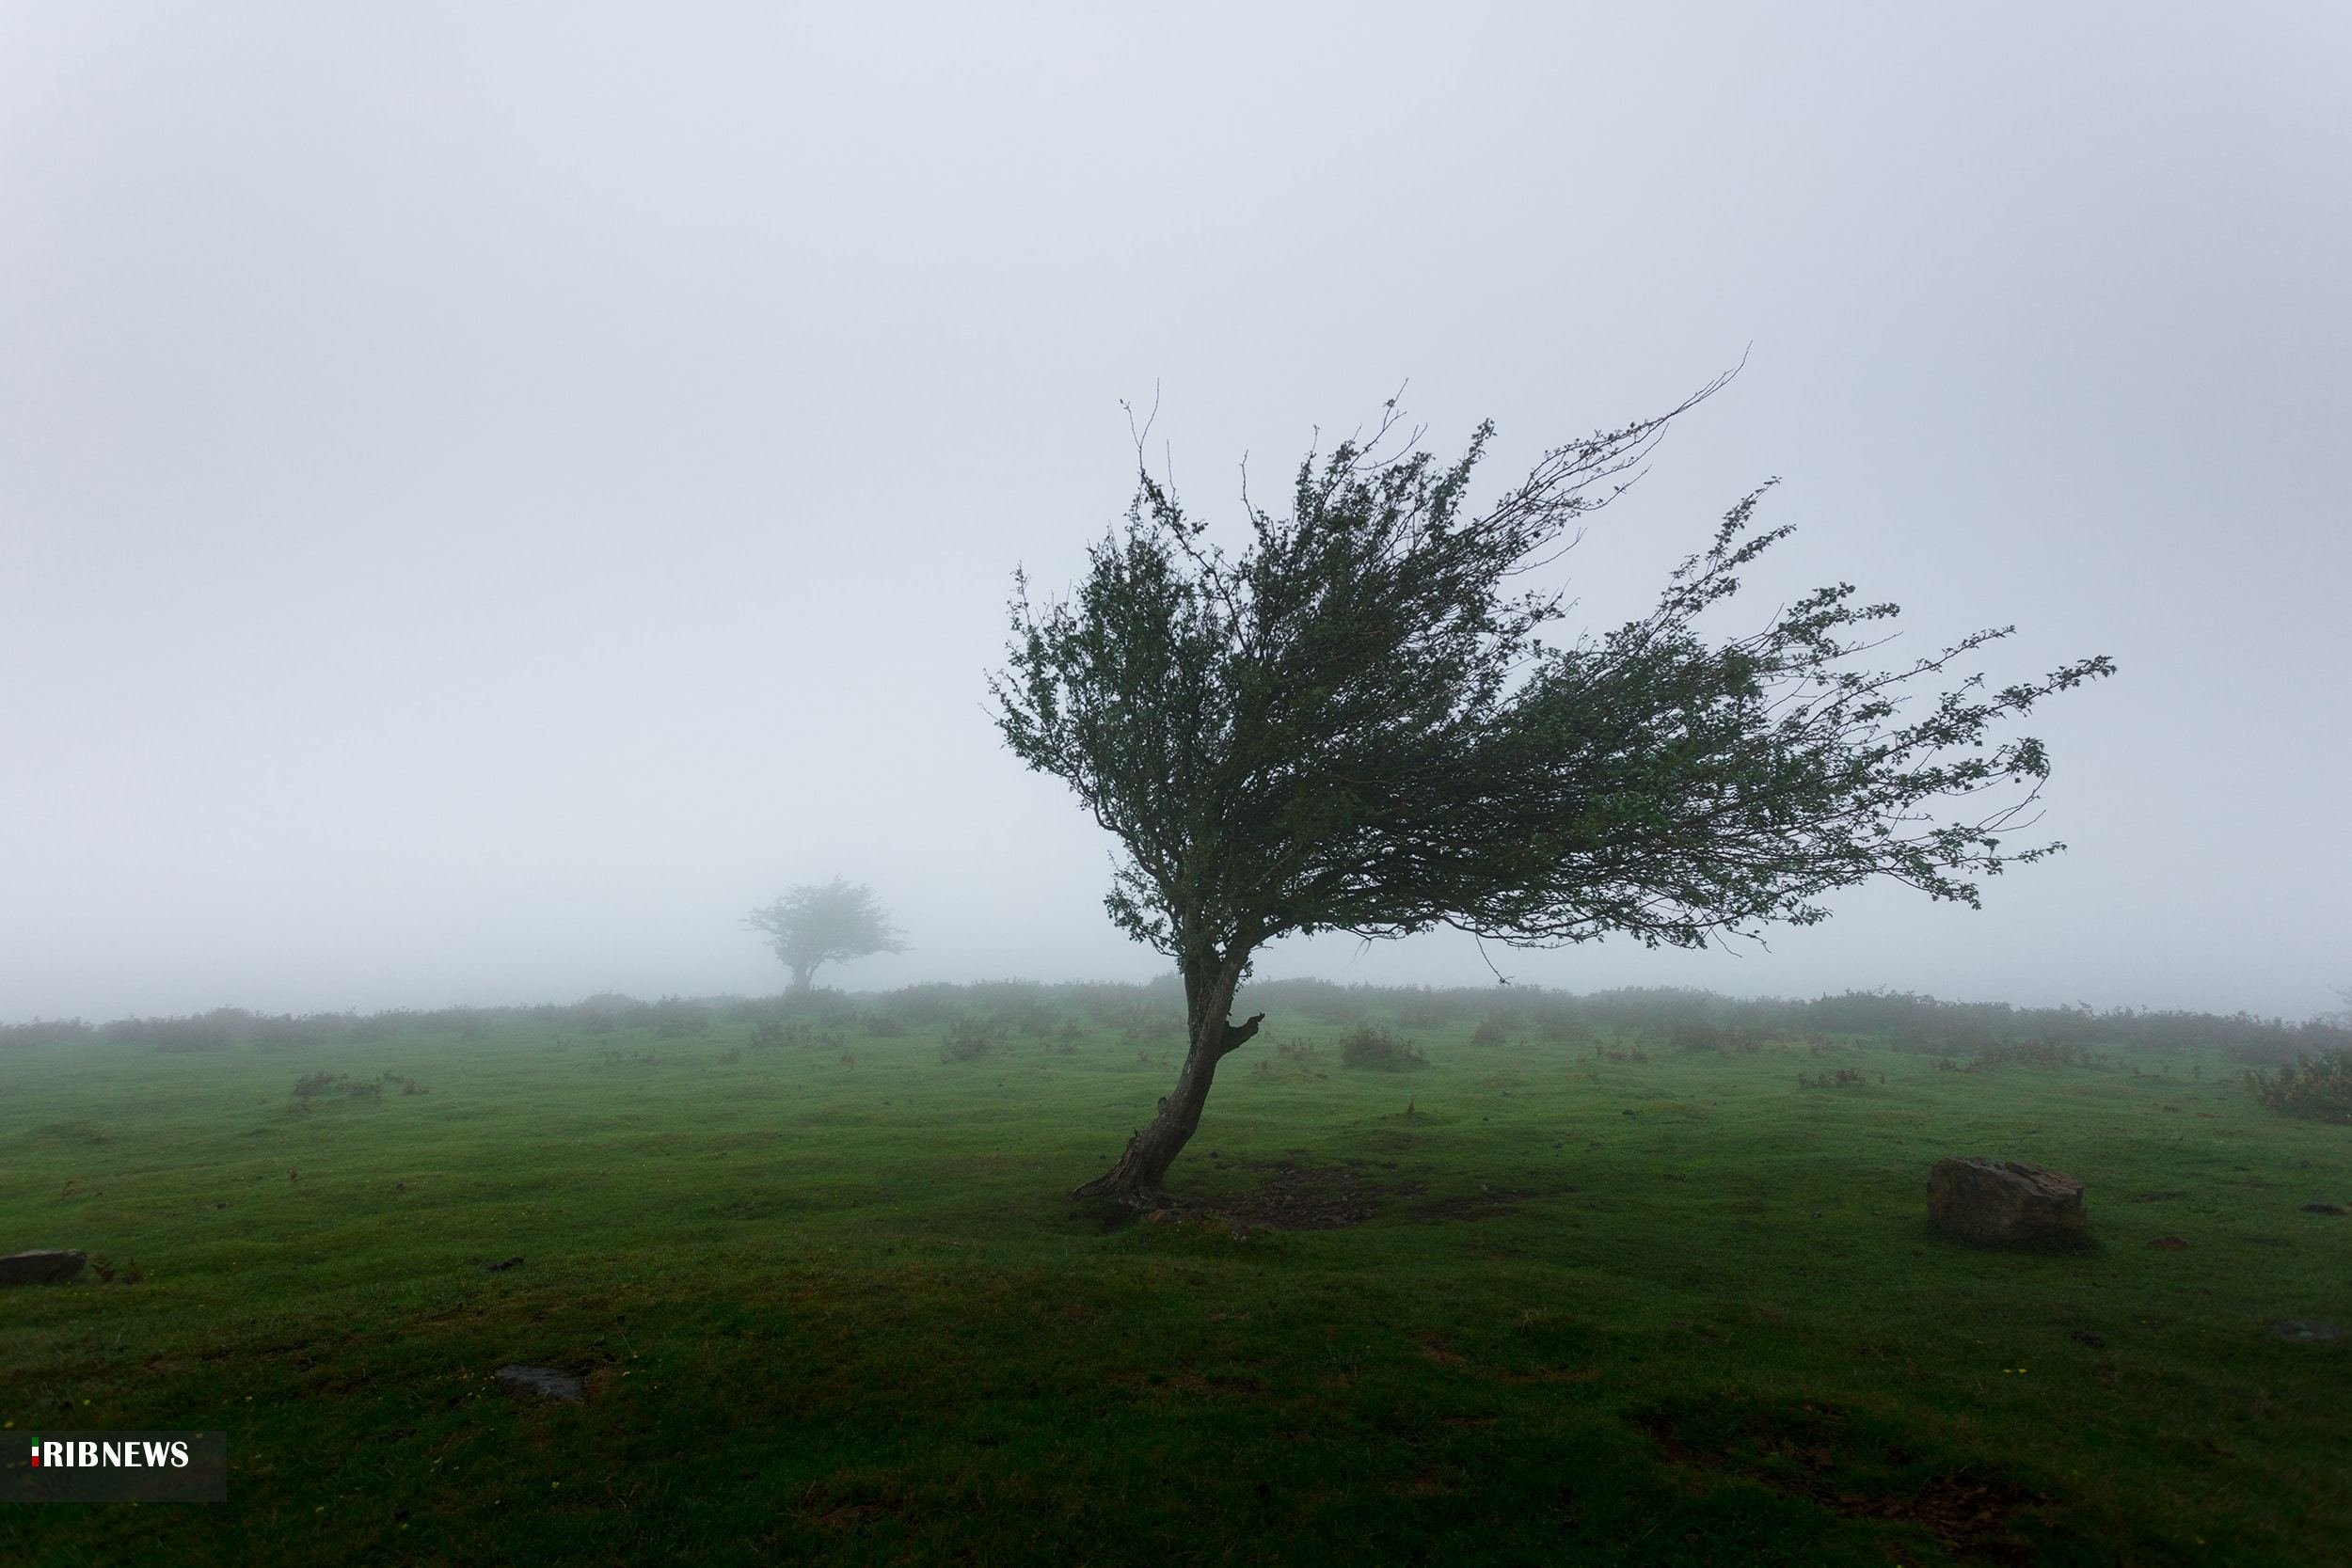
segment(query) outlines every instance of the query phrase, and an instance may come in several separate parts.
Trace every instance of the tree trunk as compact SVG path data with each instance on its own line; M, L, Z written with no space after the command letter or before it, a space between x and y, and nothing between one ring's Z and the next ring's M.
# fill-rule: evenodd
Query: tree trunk
M790 990L796 992L803 992L811 990L813 975L818 966L814 963L797 963L792 965L792 980Z
M1253 1015L1238 1027L1230 1022L1231 1003L1248 955L1239 954L1185 965L1189 1045L1173 1091L1160 1100L1151 1125L1134 1132L1124 1151L1108 1172L1078 1188L1073 1196L1105 1198L1133 1208L1156 1207L1165 1175L1198 1127L1218 1060L1256 1035L1264 1014Z

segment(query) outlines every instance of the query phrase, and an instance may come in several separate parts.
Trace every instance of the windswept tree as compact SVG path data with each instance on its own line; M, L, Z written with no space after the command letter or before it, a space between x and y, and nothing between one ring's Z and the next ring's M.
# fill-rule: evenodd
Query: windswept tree
M765 933L779 958L792 974L791 990L798 991L809 990L818 968L826 962L844 961L876 953L905 951L900 932L891 927L870 890L837 878L823 885L798 885L767 907L753 911L744 920L745 927Z
M992 678L996 718L1008 746L1029 766L1062 779L1123 847L1105 907L1121 928L1174 958L1184 990L1190 1045L1173 1088L1113 1166L1078 1194L1148 1204L1198 1124L1219 1060L1253 1037L1263 1016L1231 1022L1233 996L1261 946L1285 934L1344 930L1370 940L1448 927L1508 943L1546 947L1622 933L1649 945L1696 947L1776 922L1819 923L1831 891L1883 878L1975 907L1978 878L2058 851L2056 842L2010 847L2050 769L2042 742L1998 733L2046 696L2112 672L2102 656L1999 689L1954 667L2013 628L1983 630L1891 669L1865 662L1898 607L1857 603L1842 582L1783 605L1761 628L1726 636L1701 629L1740 591L1741 572L1790 531L1755 527L1761 488L1738 502L1641 619L1565 643L1542 635L1566 610L1561 592L1527 586L1591 511L1617 494L1670 420L1724 385L1720 379L1669 413L1554 449L1497 499L1473 507L1470 483L1493 431L1482 424L1459 460L1442 464L1399 430L1393 399L1376 431L1301 461L1284 516L1242 500L1248 532L1230 552L1142 465L1126 519L1089 550L1088 572L1069 598L1039 602L1017 572L1008 667Z

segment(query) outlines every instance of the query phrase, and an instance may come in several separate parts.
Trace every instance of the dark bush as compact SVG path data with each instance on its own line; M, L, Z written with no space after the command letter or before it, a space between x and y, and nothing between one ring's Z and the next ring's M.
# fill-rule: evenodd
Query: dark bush
M838 1048L842 1043L840 1037L828 1031L819 1029L814 1022L805 1019L791 1022L771 1022L755 1025L748 1042L755 1049L775 1049L788 1047L809 1047Z
M1397 1006L1400 1022L1410 1028L1441 1028L1469 1017L1479 1007L1482 998L1474 992L1454 989L1450 990L1415 990L1406 993Z
M349 1039L359 1042L373 1041L394 1037L402 1034L414 1032L423 1016L409 1009L389 1009L357 1018L351 1022L348 1032Z
M298 1079L292 1094L306 1109L312 1099L322 1095L339 1095L356 1099L374 1100L381 1097L382 1082L358 1080L347 1075L321 1072Z
M2352 1049L2337 1049L2300 1058L2267 1074L2256 1069L2246 1075L2261 1104L2281 1114L2308 1117L2338 1125L2352 1124Z
M1689 1020L1669 1023L1665 1031L1666 1042L1684 1052L1721 1052L1729 1038L1729 1031L1723 1026L1702 1020Z
M2007 1065L2103 1069L2108 1066L2107 1058L2076 1042L2054 1042L2039 1038L1993 1046L1979 1054L1966 1070Z
M247 1033L257 1048L266 1052L282 1052L324 1043L342 1027L343 1021L334 1015L310 1015L299 1019L290 1015L255 1017L249 1023Z
M96 1038L99 1031L81 1019L47 1021L38 1018L28 1022L0 1025L0 1049L26 1049L84 1042Z
M657 1037L674 1038L703 1035L711 1027L712 1011L702 1004L675 996L667 996L644 1010Z
M955 1020L947 1029L940 1058L946 1063L979 1060L991 1054L1003 1041L1005 1030L1001 1023L966 1015Z
M1344 1067L1389 1070L1415 1069L1428 1066L1426 1058L1407 1041L1399 1041L1384 1029L1367 1027L1358 1029L1345 1037L1342 1045L1342 1059Z

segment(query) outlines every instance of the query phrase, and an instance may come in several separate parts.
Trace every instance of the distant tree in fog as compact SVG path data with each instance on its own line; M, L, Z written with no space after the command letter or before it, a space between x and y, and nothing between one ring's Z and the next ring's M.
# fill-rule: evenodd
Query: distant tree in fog
M1761 488L1740 501L1641 619L1563 646L1538 635L1566 612L1562 594L1526 587L1524 575L1572 545L1578 519L1617 494L1670 420L1723 386L1720 379L1674 411L1555 449L1484 511L1470 506L1470 483L1492 432L1482 424L1462 459L1443 466L1397 430L1394 401L1373 436L1306 456L1280 518L1242 499L1249 535L1229 555L1142 466L1124 524L1089 549L1089 569L1071 598L1038 604L1017 573L1009 666L991 680L1004 740L1030 767L1060 777L1125 849L1105 905L1122 928L1174 958L1184 985L1191 1044L1172 1091L1089 1194L1148 1203L1198 1123L1218 1060L1254 1036L1263 1015L1232 1024L1232 1001L1259 947L1288 933L1405 934L1444 926L1521 945L1557 945L1624 932L1649 945L1702 946L1720 935L1826 918L1820 895L1879 877L1975 906L1975 877L2043 858L2062 846L2006 847L2050 769L2041 742L1994 733L2045 696L2112 672L2102 656L1994 691L1972 674L1908 712L1909 682L1945 683L1956 662L2009 632L1990 629L1888 671L1856 664L1896 606L1855 604L1845 583L1783 604L1761 631L1703 635L1699 618L1734 597L1743 569L1790 531L1752 528Z
M745 919L745 927L765 933L780 960L791 972L791 990L808 990L818 968L826 962L844 961L876 953L905 951L900 932L891 927L869 889L837 878L826 884L796 886L767 907L753 911Z

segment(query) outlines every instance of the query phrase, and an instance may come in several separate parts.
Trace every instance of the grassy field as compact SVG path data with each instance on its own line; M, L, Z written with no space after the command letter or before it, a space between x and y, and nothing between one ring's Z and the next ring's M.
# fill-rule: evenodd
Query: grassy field
M2283 1343L2274 1319L2352 1320L2352 1222L2301 1205L2352 1205L2352 1132L2265 1112L2225 1059L2148 1052L1968 1065L1853 1039L1708 1041L1707 1049L1488 1023L1377 1019L1428 1059L1412 1071L1344 1068L1345 1020L1282 1014L1229 1063L1173 1185L1203 1212L1122 1226L1069 1202L1169 1085L1181 1045L1168 1028L931 1009L660 1035L499 1022L483 1034L180 1053L99 1042L0 1054L0 1248L84 1247L114 1275L0 1292L0 1411L16 1430L226 1427L233 1463L229 1504L0 1508L0 1561L41 1564L599 1563L2338 1563L2352 1553L2352 1343ZM1939 1240L1924 1222L1927 1168L1947 1153L2027 1159L2082 1178L2098 1250L2076 1256L1988 1253ZM506 1393L489 1374L513 1362L584 1374L581 1405Z

